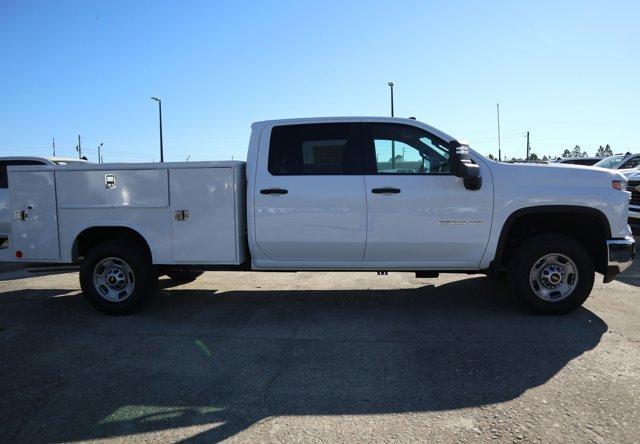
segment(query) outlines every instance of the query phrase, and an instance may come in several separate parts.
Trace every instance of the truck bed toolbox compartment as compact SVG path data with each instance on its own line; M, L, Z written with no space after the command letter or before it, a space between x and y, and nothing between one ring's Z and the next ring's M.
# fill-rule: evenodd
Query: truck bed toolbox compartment
M120 169L106 170L95 170L56 171L56 177L58 192L58 208L94 208L117 207L148 208L159 208L168 207L169 203L168 192L168 177L167 170L161 169Z

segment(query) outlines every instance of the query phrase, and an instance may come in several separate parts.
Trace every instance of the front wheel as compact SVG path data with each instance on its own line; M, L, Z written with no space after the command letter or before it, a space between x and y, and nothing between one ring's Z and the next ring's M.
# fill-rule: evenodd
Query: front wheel
M545 314L563 314L572 311L581 306L588 297L593 287L595 272L593 262L589 254L583 246L573 239L562 235L550 234L543 234L531 238L522 243L516 252L512 262L510 279L514 293L522 302L536 313Z
M156 292L158 278L146 248L138 243L121 240L116 240L100 244L92 248L85 257L80 267L80 283L84 296L93 307L104 313L116 315L129 314L141 308Z

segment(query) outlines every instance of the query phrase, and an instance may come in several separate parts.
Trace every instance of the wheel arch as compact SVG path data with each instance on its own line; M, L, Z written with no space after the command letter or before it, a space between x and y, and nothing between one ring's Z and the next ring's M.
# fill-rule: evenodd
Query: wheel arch
M79 232L75 238L72 245L71 257L73 262L79 262L84 255L94 246L107 241L120 239L129 240L138 243L144 247L152 261L154 256L153 252L146 238L135 228L124 225L105 225L101 226L94 226L88 227Z
M563 234L585 243L594 261L597 270L602 273L606 270L606 247L605 240L611 238L611 227L606 215L601 211L595 208L573 205L548 205L520 208L509 215L502 227L497 244L495 256L489 268L496 270L504 270L508 267L511 254L517 247L520 240L516 237L522 235L519 231L526 231L533 223L541 221L545 218L556 217L554 221L546 220L537 227L533 227L534 231L530 235L537 233L552 232ZM570 221L578 222L577 230L562 224Z

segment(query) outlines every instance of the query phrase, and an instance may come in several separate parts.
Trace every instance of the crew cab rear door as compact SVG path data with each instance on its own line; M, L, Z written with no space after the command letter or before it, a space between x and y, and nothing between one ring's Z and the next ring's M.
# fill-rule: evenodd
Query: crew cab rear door
M484 174L482 188L473 192L465 188L462 179L450 174L448 161L449 157L447 144L436 136L417 126L395 123L368 122L363 124L363 141L367 170L365 177L368 223L365 261L403 261L413 263L417 266L455 267L477 267L487 245L492 221L493 193L490 174Z
M328 123L283 125L264 129L261 134L254 190L254 214L255 240L264 261L322 261L331 267L329 261L362 261L365 246L366 228L366 202L363 177L361 173L361 154L357 124L346 122Z

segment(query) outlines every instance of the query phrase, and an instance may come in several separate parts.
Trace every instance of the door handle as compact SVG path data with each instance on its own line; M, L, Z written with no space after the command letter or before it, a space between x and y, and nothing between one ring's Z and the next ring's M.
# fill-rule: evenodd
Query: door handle
M189 219L189 211L187 210L176 210L175 213L175 220L178 221L185 221Z
M288 192L288 190L279 188L270 188L268 189L264 189L260 190L260 193L263 194L267 195L272 194L281 194L279 195L287 194Z
M375 194L397 194L401 192L402 191L398 188L384 187L386 188L374 188L370 191Z

